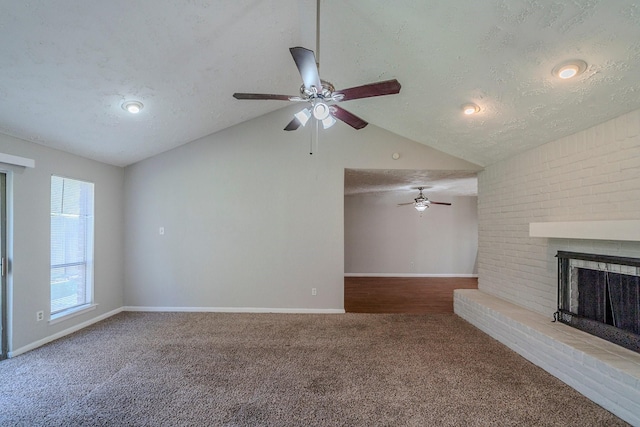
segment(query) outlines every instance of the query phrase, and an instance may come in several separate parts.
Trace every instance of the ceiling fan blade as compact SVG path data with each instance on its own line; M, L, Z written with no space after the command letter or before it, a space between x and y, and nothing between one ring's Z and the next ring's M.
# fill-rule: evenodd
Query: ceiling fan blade
M401 86L399 82L395 79L391 80L368 84L336 91L333 93L343 95L342 101L346 101L356 99L379 96L385 95L396 94L400 92Z
M284 129L286 131L292 131L296 130L301 126L301 122L296 118L294 117L288 124Z
M414 202L409 202L411 203L401 203L396 206L414 205Z
M318 92L322 92L322 84L319 75L314 53L313 51L302 47L292 47L290 51L302 78L305 87L309 89L313 86L317 87Z
M336 105L332 105L330 108L331 114L336 118L344 122L352 127L357 130L361 129L367 126L369 122L367 122L353 114L342 108Z
M240 100L278 100L289 101L294 100L294 96L271 94L267 94L245 93L233 93L233 97Z
M430 201L429 203L432 204L445 205L449 206L453 205L451 203L441 202Z

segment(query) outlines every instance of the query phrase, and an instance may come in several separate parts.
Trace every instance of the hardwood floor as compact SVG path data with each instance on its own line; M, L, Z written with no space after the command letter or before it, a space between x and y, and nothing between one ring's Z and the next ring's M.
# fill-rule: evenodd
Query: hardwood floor
M453 289L477 289L477 278L431 278L379 277L345 277L344 288L344 304L346 312L359 313L408 313L417 314L440 313L453 313Z

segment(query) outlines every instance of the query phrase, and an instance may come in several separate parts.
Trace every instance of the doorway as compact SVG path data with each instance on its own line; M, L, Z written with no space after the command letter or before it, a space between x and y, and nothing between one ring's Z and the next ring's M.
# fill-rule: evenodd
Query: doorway
M453 313L453 289L477 289L477 171L345 169L344 234L345 273L344 284L344 307L346 312L373 313ZM428 202L426 208L418 209L417 202L420 197Z

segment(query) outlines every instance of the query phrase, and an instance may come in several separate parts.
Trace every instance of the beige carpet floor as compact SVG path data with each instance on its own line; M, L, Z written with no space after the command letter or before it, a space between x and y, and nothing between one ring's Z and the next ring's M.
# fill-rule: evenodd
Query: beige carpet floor
M123 313L18 357L0 362L0 426L409 426L623 426L624 422L453 314L423 315L381 314L322 315L189 313Z

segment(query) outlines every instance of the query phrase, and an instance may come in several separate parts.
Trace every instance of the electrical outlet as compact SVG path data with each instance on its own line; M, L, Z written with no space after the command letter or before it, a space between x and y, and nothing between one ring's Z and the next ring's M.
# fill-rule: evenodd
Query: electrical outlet
M311 292L312 294L312 296L316 296L317 294L317 288L312 288Z
M159 227L159 235L163 235L165 234L165 230L164 227Z
M44 311L38 311L36 314L36 320L38 321L42 321L44 318Z

